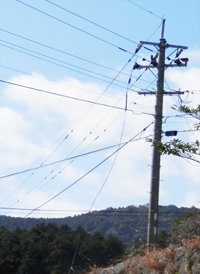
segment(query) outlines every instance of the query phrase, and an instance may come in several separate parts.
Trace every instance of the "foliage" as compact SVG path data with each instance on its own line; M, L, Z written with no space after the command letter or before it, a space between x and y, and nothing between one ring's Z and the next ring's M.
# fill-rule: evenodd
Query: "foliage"
M174 243L179 244L181 243L183 239L191 239L197 236L200 236L200 209L196 209L192 211L194 212L186 212L179 216L175 218L174 219L172 222L172 233L171 231L172 236L170 237L172 237L171 241Z
M19 221L17 225L22 229L30 230L32 228L41 223L55 223L59 227L66 225L75 231L80 225L86 232L90 233L100 232L103 237L107 237L111 235L116 237L122 240L126 245L131 246L136 239L146 240L147 234L148 205L148 204L146 205L141 205L137 207L132 205L124 208L123 207L115 209L113 208L109 208L105 210L91 212L84 214L79 215L72 217L48 219L40 218L41 219L31 218L26 218L26 219L3 216L0 216L0 226L11 227L14 229L16 228L14 225L17 219ZM167 206L159 206L159 230L164 230L168 233L170 233L171 227L171 223L174 217L178 216L184 212L192 211L195 208L179 208L173 205Z
M87 234L82 228L78 228L74 231L70 229L67 225L64 225L59 228L54 224L46 224L42 223L31 229L30 231L22 230L18 228L13 231L9 231L2 227L0 229L0 273L3 274L17 274L32 274L37 273L50 274L63 274L68 273L74 260L73 268L78 273L83 273L83 270L88 268L92 265L101 266L107 266L111 260L115 260L116 259L124 254L125 247L120 240L112 236L105 238L99 233Z
M200 143L197 139L195 142L188 143L178 139L174 139L170 141L165 143L152 140L153 139L148 139L158 150L161 154L172 155L178 156L181 157L200 163L199 159L194 156L199 155L200 155ZM189 108L188 106L182 105L179 107L174 107L174 109L183 113L200 121L200 105L197 106L197 108ZM200 127L200 122L198 122L194 124L194 129L199 131Z

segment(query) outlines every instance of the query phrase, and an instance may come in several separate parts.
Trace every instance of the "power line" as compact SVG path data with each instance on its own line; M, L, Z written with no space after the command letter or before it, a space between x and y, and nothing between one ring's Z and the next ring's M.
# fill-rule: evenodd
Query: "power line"
M103 210L95 210L88 212L88 210L82 210L84 209L77 210L73 209L69 210L65 209L40 209L42 208L36 209L35 210L32 208L22 208L4 207L0 207L1 210L11 210L16 211L14 210L25 211L29 211L33 210L37 212L79 212L88 214L92 214L94 213L98 215L96 216L103 214L108 215L106 214L118 213L123 215L126 214L144 214L144 215L148 214L148 211L144 212L140 212L132 210L128 210L124 209L120 210L116 209L110 210L107 209ZM178 215L184 212L189 214L191 212L185 212L184 210L180 212L176 212L170 211L160 212L160 214L173 214L171 213ZM145 227L146 229L146 226Z
M90 207L89 211L91 211L92 208L97 199L105 185L112 171L116 161L118 154L117 152L114 159L114 160L108 173L102 185L94 199ZM122 130L119 142L119 148L122 140L122 139L124 131L126 119L126 113L125 111L124 119L123 123Z
M34 173L39 169L35 169L33 173L30 173L32 174L27 177L29 178L27 178L17 187L6 197L0 202L1 205L5 200L6 200L18 189L25 183L26 183L26 182L30 177L34 175ZM44 164L50 157L58 148L59 147L60 147L63 142L68 138L70 134L69 134L65 136L63 140L62 138L62 140L57 146L46 158L40 165L41 166L39 167L44 166ZM6 192L8 189L5 191Z
M119 151L118 151L115 156L114 160L110 169L103 183L91 205L89 209L90 212L92 208L97 199L105 185L112 171L116 161L118 154ZM80 243L81 235L80 236L77 243L77 247L75 251L71 265L69 272L70 274L70 270L73 269L74 262L77 255L78 247ZM126 118L126 111L125 113L124 120L121 134L119 143L121 143L122 138L124 131L125 124ZM119 146L120 148L120 145Z
M87 172L78 179L68 186L58 193L42 204L34 209L25 216L22 218L25 218L32 214L35 210L40 208L42 207L59 196L70 188L88 175L93 171L103 164L104 163L114 155L120 150L126 146L128 144L134 140L137 136L143 132L145 132L153 123L152 121L150 124L146 126L146 127L133 137L123 144L117 149L103 160L102 161ZM15 225L21 221L18 221L11 226L9 228L14 226Z
M88 19L81 16L69 10L54 3L48 0L44 0L51 4L63 10L64 10L69 13L73 14L73 15L82 19L96 26L109 32L130 42L135 44L139 44L138 43L134 41L119 34L104 27L90 20L88 20Z
M74 86L60 82L56 81L54 81L45 77L39 76L37 74L37 76L27 72L20 70L9 67L2 65L0 65L0 67L10 70L20 73L31 76L32 77L41 79L49 81L53 83L57 83L57 84L69 87L80 90L92 93L99 95L100 95L100 93L90 90ZM103 95L106 97L118 100L119 98L114 97L110 95Z
M23 2L20 0L16 0L16 1L21 3L22 4L23 4L28 7L33 9L49 17L62 23L71 27L88 35L99 40L100 41L101 41L122 51L126 52L130 54L131 54L133 53L116 45L101 38L88 32L84 30L74 26L74 25L67 23L67 22L60 19L43 11L41 11L41 10L34 7L28 4Z
M49 60L47 60L38 56L36 56L32 54L25 52L15 48L13 48L9 46L2 44L0 44L0 45L11 49L22 53L30 56L41 60L63 68L68 69L72 71L76 72L80 74L85 75L98 80L103 81L107 83L111 83L109 81L99 78L95 76L93 76L89 74L76 70L60 64L54 62ZM112 84L122 88L126 88L118 84L114 83L112 83ZM102 76L107 78L112 79L111 77L105 76L102 75ZM62 61L56 60L63 63L65 63L66 62ZM54 59L56 58L49 57L47 58ZM99 74L97 73L95 73L91 71L91 73L95 74ZM85 70L87 69L84 69L79 67L80 69ZM38 52L37 54L39 54ZM42 55L41 53L40 55ZM120 80L119 82L121 82Z
M32 87L19 84L2 80L0 78L0 82L7 84L13 85L15 86L24 88L41 92L57 96L62 97L69 98L67 99L72 99L78 101L84 102L96 105L98 105L115 109L122 110L124 111L124 108L119 107L115 106L113 106L106 104L96 102L79 98L66 95L53 92L41 89L39 89ZM131 112L133 111L129 109L126 111L131 111Z
M0 179L2 179L13 176L28 172L38 169L39 169L56 164L63 162L68 161L81 157L85 156L99 152L116 147L116 146L123 145L127 144L129 142L125 142L123 143L117 144L103 148L96 150L74 156L60 160L50 163L44 165L42 164L39 166L32 168L21 171L6 175L2 176L0 176ZM137 141L142 139L144 138L140 138L135 140L129 141L130 142ZM145 138L147 138L146 136Z
M137 4L130 0L126 0L129 2L143 10L151 14L152 15L153 15L158 18L162 20L164 18L162 18L154 13L148 10Z
M126 66L131 60L135 54L139 51L139 49L138 47L135 51L135 53L133 55L128 61L125 65L112 81L114 81L116 78L123 70ZM51 178L45 185L50 181L54 179L57 175L61 173L60 171L59 173ZM104 95L105 91L109 88L109 86L113 83L111 82L104 91L103 93ZM102 96L101 94L100 98ZM40 184L42 182L41 180ZM43 184L42 188L44 186ZM45 178L46 180L46 177Z
M96 92L94 92L90 90L84 89L79 87L79 88L74 86L58 82L59 81L54 81L50 79L48 79L45 77L37 76L27 72L10 67L3 65L0 64L0 67L5 68L9 70L10 70L24 74L29 75L33 77L34 77L47 80L54 83L57 83L61 85L67 86L81 90L83 90L89 92L95 93ZM115 72L119 73L119 72L124 75L129 76L129 74L118 71L116 70L112 70ZM147 83L152 83L144 79L140 79L140 81ZM126 89L126 87L120 86L116 84L113 85L116 85L122 88ZM132 75L132 78L137 78L137 77ZM104 81L105 83L105 80L101 79L98 78L98 79ZM141 88L136 86L135 86L137 88ZM104 95L110 97L112 96ZM91 77L93 76L87 75ZM48 60L44 60L47 61L48 63ZM35 56L34 56L34 57L38 58ZM96 94L100 94L98 93L96 93ZM60 64L55 64L58 65ZM106 82L108 82L107 80ZM134 89L133 91L135 91ZM138 92L137 90L136 92Z
M158 30L162 24L162 22L161 22L154 32L152 34L147 40L148 42Z
M62 60L57 59L47 55L31 50L26 48L9 42L1 39L0 40L1 41L5 43L19 48L30 52L32 53L36 53L38 55L49 58L49 59L60 62L61 63L63 63L76 68L89 72L93 74L95 74L99 76L107 78L112 79L112 78L105 75L103 75L99 73L83 68L79 66L74 65L70 63L66 62ZM125 82L118 80L117 80L116 81L123 83ZM88 75L88 76L93 77L93 76ZM26 54L28 53L22 52Z
M97 66L107 69L111 71L118 72L117 70L113 69L108 67L94 62L72 54L64 51L47 45L31 39L25 37L15 33L0 28L0 31L2 31L12 35L20 38L33 43L37 44L46 48L48 48L50 49L58 52L69 56L80 60L85 62L90 63ZM127 75L129 74L123 73L121 74Z

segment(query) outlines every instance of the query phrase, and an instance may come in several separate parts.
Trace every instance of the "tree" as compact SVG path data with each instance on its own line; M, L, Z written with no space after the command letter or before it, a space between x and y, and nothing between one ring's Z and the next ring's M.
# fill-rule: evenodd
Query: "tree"
M177 217L173 219L172 224L171 235L172 239L171 239L173 243L180 244L182 239L191 239L195 237L200 236L200 210L198 209L196 209L192 212L186 212Z
M187 159L200 163L200 159L198 157L200 154L200 143L198 139L194 142L187 142L187 143L183 141L178 139L174 139L168 142L164 143L155 141L151 139L149 139L149 140L158 150L161 154L172 155L178 156ZM200 105L197 106L197 108L189 108L188 106L182 105L181 106L172 108L184 114L194 118L196 120L198 120L198 122L194 124L194 130L199 130L200 128Z

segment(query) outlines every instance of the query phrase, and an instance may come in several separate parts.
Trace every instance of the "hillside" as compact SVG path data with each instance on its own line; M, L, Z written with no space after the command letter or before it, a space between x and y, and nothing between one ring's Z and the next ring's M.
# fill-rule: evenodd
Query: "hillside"
M104 236L107 236L111 234L121 239L126 245L130 245L134 240L139 239L146 239L147 224L148 210L148 206L145 205L135 206L132 205L125 208L117 208L119 209L110 208L100 211L96 211L71 217L46 219L42 218L37 219L35 218L28 218L24 219L5 216L0 216L0 226L3 226L9 230L13 230L17 227L24 229L29 230L34 227L38 224L43 223L53 223L59 226L67 224L71 229L75 229L80 226L87 232L90 233L98 231ZM159 231L164 230L168 233L170 232L171 224L172 220L176 217L185 212L190 212L195 210L195 207L189 208L183 207L179 208L173 205L167 206L159 206Z
M164 233L159 233L156 245L150 247L149 253L147 250L146 242L139 239L130 244L126 247L122 241L116 237L108 234L104 237L98 232L89 233L85 231L80 226L76 229L72 229L66 224L58 226L54 223L47 224L43 223L37 225L29 230L17 228L10 231L4 227L0 227L0 273L5 274L16 274L14 273L25 274L40 273L47 274L52 273L59 274L70 273L72 269L74 273L81 274L85 273L108 274L133 274L158 274L164 273L168 274L183 273L199 273L200 267L200 210L196 209L190 212L186 211L172 220L170 237Z
M200 273L200 237L195 237L194 239L188 240L183 240L181 246L170 245L164 249L155 249L149 253L145 251L142 255L136 256L131 256L120 263L111 266L106 268L99 268L93 267L89 273L90 274L142 274L159 274L164 273L171 274L178 273L176 274L186 273L195 274Z

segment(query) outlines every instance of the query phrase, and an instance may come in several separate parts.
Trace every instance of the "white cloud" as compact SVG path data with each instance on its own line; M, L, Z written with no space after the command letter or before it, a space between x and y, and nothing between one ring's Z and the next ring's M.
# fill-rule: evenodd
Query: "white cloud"
M42 156L40 163L50 154L49 162L119 143L124 122L125 114L120 111L100 106L94 106L86 103L13 86L6 86L2 93L3 105L0 110L1 142L1 174L11 173L15 170L21 170L31 167ZM104 187L93 208L116 207L149 203L152 149L149 144L143 140L130 143L118 153L114 167ZM55 169L55 166L42 169L36 173L5 201L4 205L9 206L18 200L24 201L34 186L38 192L22 203L22 207L33 208L41 204L52 197L85 174L114 151L114 150L109 150L76 159L71 163L65 162ZM164 156L162 160L160 196L160 202L179 205L185 203L189 206L193 205L192 199L193 194L188 195L183 192L188 190L183 188L180 197L178 191L181 182L193 189L199 186L199 171L184 161L172 156ZM89 209L97 194L103 184L113 162L114 156L103 165L96 169L77 184L48 204L43 208L56 209ZM74 97L95 101L106 87L91 83L84 83L72 78L61 79L59 84L48 81L43 75L34 74L39 78L28 76L22 76L11 79L13 82ZM153 117L155 100L155 96L139 96L130 90L129 95L129 102L136 102L129 106L135 113L127 112L123 134L122 142L126 141L133 137L153 121ZM166 78L175 89L199 89L199 68L193 67L192 68L167 70ZM101 98L101 102L111 105L115 104L118 98L122 98L122 92L113 89L114 99L107 94ZM165 98L164 102L166 116L172 104L171 98ZM137 136L139 138L153 133L153 125L149 129ZM124 98L117 105L124 108ZM8 194L13 192L16 187L12 187ZM16 186L23 182L19 177L19 182ZM58 145L58 150L53 151ZM170 124L166 123L166 129ZM68 138L64 139L68 133ZM23 180L28 177L28 173ZM177 186L173 183L177 181Z

